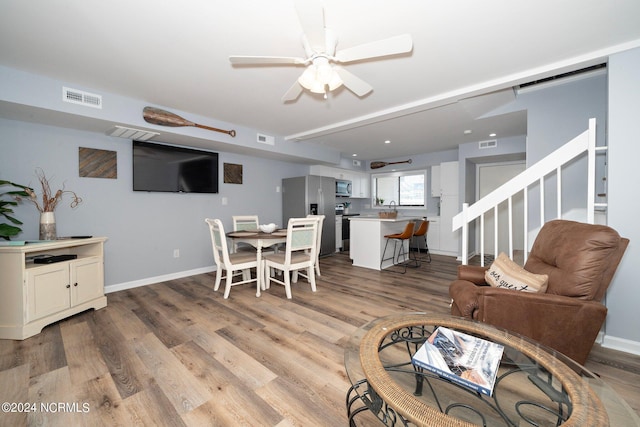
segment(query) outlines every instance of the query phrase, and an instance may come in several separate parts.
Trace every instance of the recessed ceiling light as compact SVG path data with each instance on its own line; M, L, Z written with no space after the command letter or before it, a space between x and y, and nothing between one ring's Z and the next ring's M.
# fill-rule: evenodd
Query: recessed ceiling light
M464 133L465 134L467 135L472 133L472 130L465 130Z
M351 157L357 157L357 154L355 153L351 155L353 156Z
M493 137L497 136L496 135L496 133L492 133L488 136Z
M385 140L384 142L385 144L389 144L392 142L389 140Z

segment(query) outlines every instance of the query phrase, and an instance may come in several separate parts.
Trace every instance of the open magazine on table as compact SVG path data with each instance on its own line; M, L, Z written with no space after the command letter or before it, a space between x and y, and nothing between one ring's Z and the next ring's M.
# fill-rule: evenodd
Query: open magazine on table
M504 348L502 345L443 327L438 327L412 357L413 364L459 384L484 394L491 396L495 382L498 368Z

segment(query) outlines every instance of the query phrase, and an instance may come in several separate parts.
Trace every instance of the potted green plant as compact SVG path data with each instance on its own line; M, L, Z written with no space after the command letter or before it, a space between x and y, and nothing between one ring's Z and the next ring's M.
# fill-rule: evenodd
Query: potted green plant
M18 205L20 195L23 197L28 197L27 189L31 188L5 180L0 180L0 186L11 186L20 189L0 193L0 213L5 219L11 223L0 223L0 238L6 240L11 240L11 237L15 236L22 231L18 226L23 224L22 222L13 216L13 207ZM10 200L5 200L7 196Z

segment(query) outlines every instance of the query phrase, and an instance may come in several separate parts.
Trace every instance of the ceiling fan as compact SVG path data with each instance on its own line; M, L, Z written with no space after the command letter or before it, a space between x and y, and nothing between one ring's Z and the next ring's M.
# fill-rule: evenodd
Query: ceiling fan
M337 39L332 31L325 27L324 8L320 2L305 0L296 1L296 8L299 19L304 32L302 42L307 58L297 57L259 56L230 56L229 60L234 65L271 64L306 66L305 70L289 89L282 98L284 102L296 100L305 89L315 93L323 94L327 99L327 93L343 85L349 90L360 97L370 93L373 89L369 84L337 64L341 64L410 52L412 48L412 39L410 35L406 34L380 40L336 51Z

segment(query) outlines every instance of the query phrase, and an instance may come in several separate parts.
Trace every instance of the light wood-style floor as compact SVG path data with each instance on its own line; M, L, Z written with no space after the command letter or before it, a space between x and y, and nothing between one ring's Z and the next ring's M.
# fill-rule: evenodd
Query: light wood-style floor
M102 310L86 312L45 328L41 334L23 341L0 340L0 401L37 404L37 413L0 413L0 426L207 426L346 426L345 393L350 385L343 366L343 344L354 330L377 317L402 312L422 311L449 312L448 284L455 276L457 263L452 257L433 256L433 262L402 275L352 267L348 255L340 254L321 259L322 277L318 278L317 292L313 294L304 279L293 287L293 300L286 300L283 287L274 285L258 299L253 285L234 286L228 300L222 299L222 290L212 292L214 274L206 274L108 294L108 306ZM640 409L640 357L596 347L586 367L601 375L638 413ZM362 414L359 425L377 425L376 420ZM51 412L42 413L39 403L45 403Z

